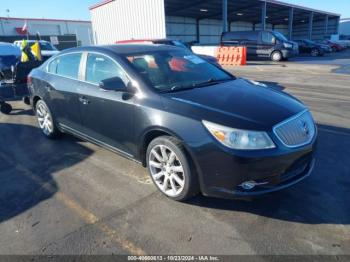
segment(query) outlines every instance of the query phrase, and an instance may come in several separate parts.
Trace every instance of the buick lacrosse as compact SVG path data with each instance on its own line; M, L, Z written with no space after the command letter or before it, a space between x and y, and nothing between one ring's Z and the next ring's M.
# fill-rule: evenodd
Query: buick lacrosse
M290 186L302 180L312 172L316 145L317 130L310 111L301 102L284 92L275 90L263 84L236 77L186 50L176 47L161 45L113 45L107 46L84 47L67 50L48 60L40 67L32 71L28 79L32 105L37 117L38 124L45 136L52 138L58 137L61 133L69 133L113 151L139 163L148 168L149 173L156 187L169 198L180 201L188 199L200 192L205 195L228 198L252 196L276 191Z

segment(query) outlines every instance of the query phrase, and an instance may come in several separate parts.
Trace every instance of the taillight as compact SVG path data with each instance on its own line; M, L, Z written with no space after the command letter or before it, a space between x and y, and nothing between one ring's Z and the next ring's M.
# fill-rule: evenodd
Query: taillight
M28 75L27 78L27 84L28 86L32 85L32 77Z

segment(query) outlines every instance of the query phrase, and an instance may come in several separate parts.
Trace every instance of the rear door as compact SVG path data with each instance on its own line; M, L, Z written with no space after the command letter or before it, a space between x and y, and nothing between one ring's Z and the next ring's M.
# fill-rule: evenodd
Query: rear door
M81 119L79 109L79 103L78 101L81 83L80 78L82 52L77 52L75 53L71 53L58 56L48 64L47 72L48 71L45 87L48 93L50 106L57 121L62 125L77 130L81 130Z
M84 133L90 137L107 146L132 156L133 149L134 129L134 97L123 92L109 91L103 90L99 88L100 81L115 77L119 77L128 85L130 81L120 65L113 59L105 55L97 53L85 53L86 67L84 71L84 83L79 98L80 111L82 116L82 121L84 128Z
M253 31L249 32L242 32L241 39L241 43L242 45L247 47L247 56L250 58L256 58L258 54L257 52L258 44L258 40L259 32Z

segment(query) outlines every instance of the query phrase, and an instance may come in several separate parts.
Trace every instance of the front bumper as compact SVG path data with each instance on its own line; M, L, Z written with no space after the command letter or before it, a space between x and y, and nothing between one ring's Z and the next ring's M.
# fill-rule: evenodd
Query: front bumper
M312 160L304 165L299 167L300 173L296 170L282 174L278 177L274 178L269 178L263 179L257 182L263 184L257 186L251 190L245 190L239 186L234 190L227 191L224 189L221 190L223 194L231 195L235 197L250 197L275 192L289 187L301 181L307 177L311 174L314 168L315 162L314 157ZM220 189L217 190L220 191Z
M295 57L295 56L299 55L299 51L295 49L285 49L283 50L282 51L282 55L284 59Z
M291 149L284 149L278 148L256 152L252 152L246 151L241 153L223 149L215 144L207 144L204 148L198 149L195 157L197 170L199 174L201 185L201 190L204 195L223 198L234 198L254 196L260 195L280 190L296 184L311 174L315 163L314 153L316 148L316 138L312 143L301 148ZM253 181L259 184L250 190L246 190L241 187L242 182Z

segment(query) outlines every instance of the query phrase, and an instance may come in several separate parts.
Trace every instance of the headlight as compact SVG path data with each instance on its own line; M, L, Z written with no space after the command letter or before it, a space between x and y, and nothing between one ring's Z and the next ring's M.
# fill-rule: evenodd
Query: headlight
M244 150L254 150L263 149L276 148L273 142L269 136L266 132L254 131L243 130L227 127L213 123L203 120L203 124L208 130L215 138L217 140L224 145L228 147L233 149Z
M293 49L293 45L288 43L285 43L283 44L285 48L289 49Z

